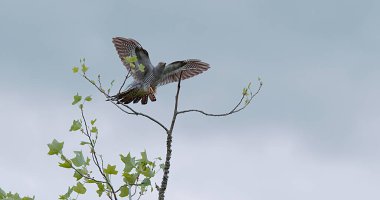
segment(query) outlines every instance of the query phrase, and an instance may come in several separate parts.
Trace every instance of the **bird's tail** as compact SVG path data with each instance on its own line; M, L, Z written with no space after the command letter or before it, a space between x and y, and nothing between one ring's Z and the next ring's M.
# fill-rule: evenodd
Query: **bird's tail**
M126 91L119 93L113 96L111 96L109 100L114 101L118 102L116 103L128 104L132 102L134 103L138 103L141 99L141 103L144 105L148 103L148 97L152 102L156 101L156 98L154 94L150 92L148 93L139 88L131 88Z

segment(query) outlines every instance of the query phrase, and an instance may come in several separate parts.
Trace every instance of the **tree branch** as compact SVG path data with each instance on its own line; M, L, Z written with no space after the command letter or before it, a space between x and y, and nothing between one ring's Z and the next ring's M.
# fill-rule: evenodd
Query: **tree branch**
M243 94L241 98L235 107L230 111L226 113L216 114L211 113L207 113L201 110L193 109L179 111L178 114L182 114L190 112L197 112L202 114L206 116L210 116L217 117L227 116L238 112L244 109L250 104L253 99L260 91L262 87L263 84L260 80L259 84L260 83L259 87L255 93L254 94L250 93L250 96L242 107L239 108L239 106L241 106L246 95Z
M167 137L166 148L167 148L165 164L163 171L163 176L162 180L161 185L159 188L159 200L164 200L165 196L165 192L167 187L168 181L169 175L168 177L170 167L170 163L172 152L172 148L171 150L172 144L172 135L177 115L178 115L178 104L180 88L182 73L181 71L179 78L176 95L175 98L175 103L172 120L171 123L170 128L167 132Z
M109 101L113 104L119 109L125 113L131 115L142 116L156 123L157 124L167 132L168 130L168 128L166 127L160 122L154 118L144 113L136 111L129 106L125 104L120 104L113 102L115 101ZM101 86L101 85L99 86L93 81L88 78L84 73L82 76L93 85L103 94L104 94L107 99L110 99L110 97L104 90ZM125 107L131 111L128 111L124 109L120 106L118 105L121 105ZM98 82L102 82L100 80L100 77L98 77ZM131 76L129 76L127 75L126 79Z
M93 159L92 159L94 163L97 167L100 173L103 177L105 181L105 182L109 187L110 188L115 200L117 200L117 196L115 191L111 183L111 182L104 172L100 163L99 162L95 149L95 144L93 140L91 138L91 132L89 132L87 123L86 119L84 115L83 109L84 108L80 107L82 117L85 127L85 134L88 138L90 143L91 149L91 154ZM99 81L100 83L100 79L99 77Z

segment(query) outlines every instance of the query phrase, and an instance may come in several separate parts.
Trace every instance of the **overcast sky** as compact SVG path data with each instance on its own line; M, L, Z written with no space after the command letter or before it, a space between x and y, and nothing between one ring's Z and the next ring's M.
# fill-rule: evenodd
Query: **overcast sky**
M178 118L174 134L172 167L166 196L168 200L229 200L234 199L251 200L312 200L359 199L374 200L380 198L380 14L380 2L373 0L287 0L203 0L181 1L170 0L154 1L49 1L45 0L23 1L0 1L0 89L2 93L0 108L0 159L0 187L7 191L19 192L23 195L36 195L36 199L55 199L74 183L71 171L57 166L58 157L48 157L46 144L55 139L65 142L64 152L70 155L80 147L81 136L68 131L73 119L79 118L79 110L71 104L73 94L93 95L94 101L87 108L89 118L97 117L100 134L98 151L104 155L105 162L122 166L118 159L120 153L131 152L136 155L145 148L150 157L164 156L166 136L158 126L144 119L125 115L109 103L86 81L71 73L72 66L79 64L79 59L85 57L90 70L89 75L95 77L101 73L105 83L115 79L117 85L122 83L125 72L111 41L114 36L130 37L139 41L149 52L153 64L197 57L211 65L208 72L183 82L179 109L197 108L212 112L225 112L240 98L242 88L252 81L253 89L257 88L257 77L261 77L264 83L263 89L246 110L225 118L209 118L196 114L183 115ZM158 89L157 102L133 106L151 114L168 125L172 110L175 91L175 83ZM91 194L79 199L95 199L94 189ZM158 194L154 193L144 199L155 199Z

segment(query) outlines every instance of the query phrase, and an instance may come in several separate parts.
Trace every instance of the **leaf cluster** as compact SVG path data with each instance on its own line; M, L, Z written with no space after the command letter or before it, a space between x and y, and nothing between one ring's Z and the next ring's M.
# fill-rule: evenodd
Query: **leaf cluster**
M73 151L73 156L69 157L63 151L64 143L55 139L47 145L49 149L48 155L55 155L59 157L60 161L57 166L73 170L73 174L76 184L68 187L66 193L59 196L59 200L70 200L77 199L79 195L84 195L87 191L87 184L96 184L97 188L96 192L100 198L105 193L109 199L117 199L117 196L122 197L127 197L130 199L135 195L144 195L148 190L153 191L153 187L150 180L157 174L161 165L157 166L157 162L162 158L156 158L149 161L146 151L142 152L140 158L132 157L130 153L125 156L121 154L120 159L124 165L121 174L116 165L108 164L105 167L102 155L96 152L96 147L99 131L96 125L97 120L93 119L88 123L84 114L84 104L92 100L91 95L84 98L77 93L73 97L72 105L78 105L81 113L81 118L73 120L69 130L71 132L78 133L84 136L85 140L80 142L79 144L89 149L89 156L85 155L82 150ZM116 188L111 181L112 177L119 175L123 180L123 184ZM90 165L96 169L97 173L97 178L94 172L90 169ZM77 193L77 197L72 197L73 192Z
M0 188L0 200L33 200L35 199L34 195L33 197L29 197L25 196L26 197L21 197L18 193L14 193L10 192L6 193L5 191Z

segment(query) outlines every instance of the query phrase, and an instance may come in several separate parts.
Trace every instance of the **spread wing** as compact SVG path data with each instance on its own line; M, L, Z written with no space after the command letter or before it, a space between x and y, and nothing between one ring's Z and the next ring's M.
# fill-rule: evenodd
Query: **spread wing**
M174 62L167 65L163 72L163 75L159 81L159 85L164 85L168 83L175 82L179 80L180 74L182 72L181 80L187 79L197 75L209 69L209 64L205 63L200 60L194 59L188 59L190 60L178 61Z
M132 74L132 75L136 81L140 81L143 80L145 73L146 75L149 71L153 69L153 67L150 61L148 53L137 41L133 39L129 39L121 37L115 37L112 42L113 42L117 52L123 64L124 64L128 71L130 70ZM127 62L125 60L126 57L132 57L134 56L138 57L137 58L137 62L133 63L135 64L135 68L131 67L131 65ZM144 70L140 71L138 67L141 63L145 66Z

